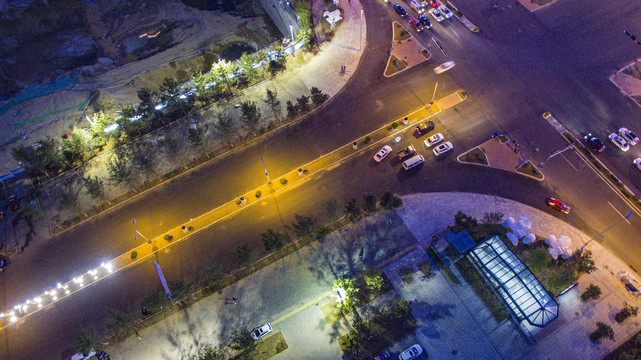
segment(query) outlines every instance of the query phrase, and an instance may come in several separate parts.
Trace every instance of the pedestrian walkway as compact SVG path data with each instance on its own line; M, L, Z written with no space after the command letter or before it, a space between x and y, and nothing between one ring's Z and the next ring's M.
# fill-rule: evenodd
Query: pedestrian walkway
M454 286L440 273L427 280L418 272L411 285L405 285L396 270L401 267L410 266L416 269L427 257L422 249L432 243L432 234L453 223L455 213L460 210L479 219L487 212L500 211L506 216L528 216L532 221L532 231L542 238L550 234L571 236L574 250L589 240L580 230L545 212L511 200L487 195L467 193L424 193L402 196L403 206L396 211L405 224L394 222L395 228L387 235L389 213L383 212L364 219L351 228L344 228L309 246L272 264L192 306L140 331L141 339L134 336L107 349L114 359L139 359L176 358L195 353L205 345L225 344L233 331L272 321L276 332L281 332L289 347L273 358L280 359L339 359L341 354L336 339L349 331L349 325L342 322L328 325L319 308L328 301L333 279L343 274L361 271L364 265L356 261L359 247L353 241L365 241L366 261L385 262L385 272L403 298L413 301L413 311L419 323L416 333L393 349L401 348L406 342L418 340L430 351L430 358L448 359L457 354L461 358L498 359L600 359L637 331L632 320L620 325L613 320L614 310L622 307L624 301L638 305L623 289L615 275L619 270L632 271L597 242L589 244L598 270L581 278L578 287L559 297L561 324L536 344L529 343L510 321L497 323L469 285ZM597 347L589 341L588 334L595 329L597 320L613 326L616 342L605 341ZM582 302L578 296L591 282L600 286L604 293L598 301ZM386 259L394 256L395 249L406 248L418 240L418 247L390 263ZM369 305L388 303L397 296L389 294ZM378 236L378 241L361 236L365 228ZM239 303L235 304L226 301L236 297Z

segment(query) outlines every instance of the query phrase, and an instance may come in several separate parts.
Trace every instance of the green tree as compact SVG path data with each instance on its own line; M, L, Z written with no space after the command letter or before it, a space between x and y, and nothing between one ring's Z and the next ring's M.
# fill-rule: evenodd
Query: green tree
M113 116L111 116L101 111L92 115L92 124L90 129L91 143L91 148L101 150L103 149L107 142L107 133L104 132L106 126L114 122Z
M602 291L599 286L592 284L591 283L581 295L582 301L586 301L590 299L595 299L595 300L599 299L602 293Z
M317 106L325 102L329 97L327 94L325 94L319 89L315 87L310 88L312 104L313 103L316 107Z
M576 253L572 256L577 258L576 270L578 274L589 274L597 269L590 250L585 250Z
M74 213L79 211L78 196L79 190L75 190L74 181L69 181L62 184L58 187L56 191L59 201L58 205L58 209L61 210L67 209Z
M287 114L288 117L293 119L294 118L298 115L299 111L298 107L288 100L286 104L286 108Z
M385 209L397 208L398 207L402 205L402 201L399 197L395 196L392 192L388 191L385 191L381 194L380 199L380 205Z
M130 314L124 311L116 309L110 309L107 314L106 319L106 326L109 332L116 336L122 331L125 330L125 335L128 334L129 327L133 324L133 319Z
M624 321L629 317L635 316L635 318L638 314L639 308L634 306L629 305L627 302L624 302L624 307L622 310L615 314L615 319L618 323L622 323Z
M162 103L166 103L170 106L174 106L176 103L180 94L179 95L180 88L179 90L179 85L175 79L170 77L166 77L163 81L159 88L159 96Z
M383 284L384 284L384 280L382 276L379 274L374 273L364 274L364 280L367 286L370 290L377 291L381 289Z
M256 348L257 342L252 339L250 331L246 328L235 331L232 336L232 341L230 345L231 348L238 351L243 355L246 355L250 353Z
M148 116L154 113L154 98L158 95L149 89L146 88L142 88L138 90L137 94L140 101L138 105L138 111L144 115Z
M299 20L300 27L299 31L296 35L296 40L302 40L304 46L308 48L312 45L314 37L314 33L313 33L311 16L310 5L309 3L303 0L295 0L295 7Z
M84 161L85 153L88 149L90 142L90 135L83 129L74 129L63 141L61 147L61 151L66 161L72 166L81 164Z
M261 234L261 240L267 252L276 251L280 250L289 240L288 236L275 231L273 229L269 228L265 233Z
M193 148L197 149L201 149L203 147L205 139L204 133L204 129L200 128L201 127L191 128L191 126L188 130L188 139L190 142Z
M14 159L20 163L29 172L36 175L42 175L50 177L59 173L64 169L64 161L57 142L55 140L47 138L48 139L40 140L30 147L25 147L24 145L20 145L11 151Z
M72 339L72 345L75 350L80 353L86 356L88 355L90 350L93 349L98 350L100 346L99 338L94 328L92 327L83 327L75 332Z
M463 212L459 210L455 215L455 227L456 227L458 231L467 230L468 232L471 231L477 227L478 223L476 219L472 217L467 215Z
M160 142L164 151L165 151L167 155L173 157L179 153L182 147L182 143L178 141L173 137L167 134Z
M641 359L641 349L636 348L634 349L627 350L621 354L618 358L618 360L637 360Z
M219 113L215 122L214 120L213 127L214 133L221 137L222 142L226 146L231 146L236 135L236 126L233 119L231 115L227 114Z
M253 250L248 244L239 244L233 249L231 254L236 263L238 267L243 267L251 263Z
M363 204L363 209L368 213L374 213L377 209L377 199L374 195L370 194L367 194L363 196L364 203Z
M333 291L339 291L344 296L340 300L343 310L349 311L357 304L357 300L358 288L356 288L354 279L344 278L340 278L335 280L333 286Z
M600 342L600 339L605 338L609 339L613 341L614 341L614 332L611 326L601 322L597 322L597 328L594 332L590 333L590 339L594 342Z
M501 224L503 220L504 214L498 211L494 212L484 212L482 220L482 223L488 225L492 225Z
M261 114L255 103L251 101L246 101L241 103L241 108L240 106L241 114L241 119L242 127L246 130L251 134L254 134L258 129L260 125L261 121Z
M303 114L309 111L310 110L309 101L309 96L303 95L301 95L297 100L297 108L299 113Z
M220 261L217 257L213 257L208 261L200 266L198 276L198 282L201 286L205 287L210 285L217 280L223 275L223 268Z
M239 64L242 71L242 75L246 81L251 82L257 77L258 73L256 69L254 68L254 64L258 62L253 54L248 53L244 52L241 56L239 60Z
M325 212L327 220L328 223L332 223L338 219L341 216L339 204L335 199L331 199L329 200L328 200L325 206Z
M171 303L167 296L162 288L157 288L149 293L143 298L142 305L148 311L152 314L154 314L162 310L170 307Z
M215 347L209 346L208 346L203 349L199 351L199 354L195 357L191 359L193 360L224 360L226 359L224 353L220 350Z
M96 176L93 177L90 176L82 178L82 183L86 190L89 195L94 199L100 199L104 198L104 184L102 180Z
M297 238L302 238L307 239L311 237L314 232L316 221L316 219L312 217L302 216L298 214L295 214L295 221L288 228L292 230Z
M535 273L539 273L546 269L552 258L551 257L546 247L538 247L533 250L527 260L525 261L527 266Z
M349 220L353 221L359 217L361 213L361 209L357 206L356 199L351 199L346 206L345 211L346 214Z
M121 153L122 154L116 154L107 164L107 169L109 174L109 178L113 183L118 184L123 182L128 183L131 179L131 167L130 169L129 161L125 155Z
M268 89L266 91L266 97L262 99L265 104L269 107L276 121L279 121L282 114L281 101L279 100L277 91Z
M224 83L226 86L229 94L233 93L232 92L231 87L231 80L228 76L234 73L234 65L228 62L222 59L216 63L214 63L211 72L216 80L220 83Z

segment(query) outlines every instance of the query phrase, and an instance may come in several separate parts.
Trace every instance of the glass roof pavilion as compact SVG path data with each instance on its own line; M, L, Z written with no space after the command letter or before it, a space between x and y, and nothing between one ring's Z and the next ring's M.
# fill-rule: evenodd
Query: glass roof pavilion
M531 272L505 244L498 235L494 235L476 246L469 254L472 261L480 270L484 277L494 288L504 300L519 321L525 320L530 324L537 327L543 327L558 317L558 305L547 292Z

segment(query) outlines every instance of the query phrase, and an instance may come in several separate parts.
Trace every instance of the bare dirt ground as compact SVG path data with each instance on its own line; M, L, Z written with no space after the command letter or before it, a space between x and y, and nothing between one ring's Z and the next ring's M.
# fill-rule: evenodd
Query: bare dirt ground
M0 116L0 146L13 139L17 141L0 148L0 175L19 166L11 156L11 149L21 144L27 146L47 137L57 138L67 133L75 126L85 127L89 125L81 115L85 109L80 106L71 108L88 100L98 91L87 111L92 112L102 107L111 111L126 104L138 103L137 92L140 88L147 87L155 90L165 77L176 77L179 71L188 72L201 67L204 53L220 54L227 45L237 42L252 43L264 48L280 36L269 21L260 16L251 18L243 18L222 12L204 11L188 7L178 1L154 1L153 7L144 8L107 26L104 21L97 21L103 14L97 9L87 11L87 18L96 20L91 23L91 30L103 50L102 56L113 59L94 66L80 68L81 74L88 74L92 77L79 76L79 82L71 88L24 102L11 108ZM148 58L119 65L124 59L121 41L127 37L157 30L162 25L171 22L177 25L171 32L173 46Z

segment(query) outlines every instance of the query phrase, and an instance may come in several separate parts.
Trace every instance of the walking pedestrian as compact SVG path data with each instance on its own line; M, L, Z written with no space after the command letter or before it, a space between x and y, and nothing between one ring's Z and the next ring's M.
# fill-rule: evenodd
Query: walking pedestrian
M234 304L237 304L237 298L236 297L232 297L232 300Z

